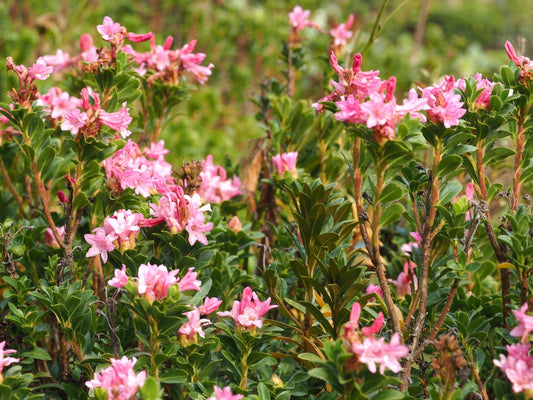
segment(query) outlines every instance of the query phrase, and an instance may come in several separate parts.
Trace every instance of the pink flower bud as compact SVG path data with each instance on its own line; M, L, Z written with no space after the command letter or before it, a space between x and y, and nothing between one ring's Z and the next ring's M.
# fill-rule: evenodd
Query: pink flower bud
M63 191L59 190L57 193L58 198L61 203L66 203L68 202L68 198Z

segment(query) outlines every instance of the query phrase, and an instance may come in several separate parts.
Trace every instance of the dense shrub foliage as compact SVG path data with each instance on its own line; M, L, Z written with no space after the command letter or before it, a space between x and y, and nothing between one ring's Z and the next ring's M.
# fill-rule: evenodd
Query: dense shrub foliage
M533 62L506 43L501 51L510 60L493 75L449 76L403 91L397 90L398 78L367 67L362 53L352 52L358 20L353 13L332 24L316 19L312 12L297 5L288 13L280 45L277 78L263 80L255 101L257 133L240 165L229 159L220 166L210 154L175 165L165 133L183 106L205 90L217 69L196 39L185 41L132 29L108 16L79 38L76 49L46 52L25 65L8 56L5 66L13 86L0 110L1 240L3 261L0 270L0 398L204 399L493 399L533 398L533 357L530 340L533 331L531 267L533 221L530 192L533 175L531 133ZM385 18L385 0L360 50L372 49ZM312 70L326 85L321 95L303 100ZM321 59L311 58L318 48Z

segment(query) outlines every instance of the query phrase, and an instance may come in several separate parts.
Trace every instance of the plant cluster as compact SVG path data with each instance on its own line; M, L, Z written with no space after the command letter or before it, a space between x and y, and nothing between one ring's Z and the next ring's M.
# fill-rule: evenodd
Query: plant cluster
M60 51L40 57L29 67L7 60L7 72L16 78L17 86L10 90L11 103L1 105L0 136L1 214L0 233L4 259L0 268L0 399L70 398L75 399L299 399L416 399L533 398L533 357L529 342L533 331L531 267L533 219L528 191L533 174L531 135L533 62L505 44L510 61L493 78L447 76L431 86L411 89L404 100L396 100L396 77L382 79L379 71L366 71L360 52L346 68L337 61L346 55L354 17L326 30L311 18L311 12L298 6L288 14L287 35L282 54L285 81L269 80L262 85L261 95L254 99L264 136L255 140L241 165L216 165L211 155L176 166L168 162L163 127L176 117L178 106L192 95L193 84L206 84L215 66L204 62L206 54L194 52L196 40L176 48L171 36L160 45L152 32L137 34L106 16L98 28L100 47L89 33L81 36L77 56ZM329 80L322 99L302 100L294 97L306 64L304 54L308 30L331 38L324 78ZM373 46L385 8L380 10L366 47Z

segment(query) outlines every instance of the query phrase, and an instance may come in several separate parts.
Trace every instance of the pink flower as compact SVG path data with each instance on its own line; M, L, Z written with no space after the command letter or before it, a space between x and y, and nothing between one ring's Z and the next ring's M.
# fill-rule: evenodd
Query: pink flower
M99 115L99 121L103 124L120 133L120 134L124 139L130 135L131 135L131 131L127 129L132 121L132 118L129 114L129 108L126 108L127 102L123 102L121 110L117 111L118 112L109 113L103 110L100 110Z
M179 328L178 332L180 335L180 341L182 345L187 345L197 343L197 335L200 335L202 338L205 337L205 333L201 327L212 324L208 319L200 318L200 312L198 308L194 307L194 309L190 311L183 313L190 319Z
M242 226L241 222L238 217L236 215L229 220L231 221L228 221L227 227L236 233L237 233L242 230Z
M47 64L44 58L40 57L28 70L28 74L34 79L40 80L44 80L48 79L49 75L54 72L54 67Z
M254 293L250 287L246 287L243 292L242 301L234 300L232 311L230 312L218 312L217 314L221 316L230 316L234 319L236 326L242 327L253 331L256 327L261 329L263 322L262 318L264 314L270 310L277 307L277 305L270 305L271 299L270 297L263 302L259 301L258 297L255 292Z
M520 337L523 343L527 342L528 336L533 330L533 316L531 316L526 313L528 309L528 304L524 303L519 310L513 310L513 314L519 323L520 324L510 331L511 336Z
M113 251L115 249L115 245L112 243L118 238L114 233L106 234L105 229L101 227L93 229L94 234L85 234L84 237L86 242L92 245L86 255L87 257L91 257L95 256L100 255L104 263L106 263L108 258L107 252Z
M141 213L134 213L130 210L118 210L111 216L107 216L104 220L104 227L106 234L114 234L117 238L119 250L122 252L126 250L134 248L136 243L136 237L140 229L139 222L145 218Z
M212 155L208 155L202 163L202 171L199 175L201 182L197 192L207 203L214 203L218 204L230 199L243 193L241 189L241 182L238 177L234 176L233 179L227 179L227 173L223 167L214 165Z
M198 308L201 314L206 315L207 315L217 310L222 302L223 301L215 297L212 298L206 297L203 304Z
M310 10L303 10L301 6L297 5L288 15L289 17L291 29L298 31L302 31L305 27L310 26L318 28L317 24L309 20L311 12Z
M53 67L56 72L65 68L69 66L72 61L69 54L62 51L62 50L58 49L55 55L46 55L42 57L47 66Z
M514 62L516 66L521 67L522 71L526 71L532 69L533 69L533 62L528 58L524 56L517 56L516 52L512 45L509 41L506 41L505 46L506 52L510 60Z
M385 343L385 339L383 337L376 340L374 337L367 337L361 342L354 342L352 345L352 352L357 355L359 361L367 365L370 372L375 373L377 369L375 364L380 364L379 372L383 375L385 373L385 369L387 368L396 373L400 372L402 368L398 360L406 355L409 351L408 347L400 344L400 338L398 333L394 333L391 339L390 343Z
M6 357L7 353L8 354L16 353L16 350L10 349L4 350L5 345L5 341L1 341L3 342L0 342L0 384L2 383L3 379L2 372L4 368L5 367L20 361L18 358L10 357Z
M114 278L108 281L108 285L113 287L120 288L124 288L126 284L128 281L128 277L126 273L126 267L123 263L122 268L123 269L115 269L114 274Z
M347 40L351 38L353 34L350 30L353 24L354 20L354 15L351 13L346 23L342 23L338 25L334 28L329 31L330 34L334 40L333 45L337 47L346 45Z
M427 114L430 121L437 124L442 123L446 129L459 124L459 120L466 112L461 101L461 97L459 94L455 94L455 80L453 76L445 76L444 80L431 87L424 88L422 92L422 97L427 99L429 108Z
M161 301L168 296L168 288L179 281L176 277L179 271L179 270L168 271L167 267L163 265L154 265L147 263L149 264L140 264L138 271L138 279L137 290L139 295L143 295L148 301L152 302L155 300Z
M411 294L411 282L413 281L415 289L417 288L417 279L413 269L417 266L413 261L406 261L404 264L404 270L398 276L396 280L389 279L389 282L393 283L396 287L396 294L400 297L405 297L406 294Z
M215 396L213 396L207 399L208 400L240 400L240 399L245 396L239 394L237 395L233 395L231 391L230 387L225 387L222 389L217 386L214 386Z
M185 70L193 74L197 78L198 83L203 84L207 81L208 77L212 74L211 69L215 66L211 63L207 66L199 65L205 58L207 56L203 53L191 53L196 45L197 41L195 39L189 43L183 46L178 52L178 56Z
M134 356L131 361L125 356L120 359L110 359L111 366L95 373L93 380L86 382L86 386L93 390L98 387L105 389L108 394L108 399L113 400L130 400L135 396L139 388L144 385L146 378L146 371L142 371L136 375L133 368L137 360Z
M119 24L114 22L110 17L106 16L103 21L103 25L97 25L97 30L100 34L104 40L115 44L116 45L120 45L123 41L126 36L126 29Z
M513 392L518 393L524 391L533 391L533 357L528 353L532 344L516 344L514 345L507 345L508 356L501 355L499 360L493 360L494 364L503 370L510 381L513 385Z
M179 280L178 284L180 292L186 291L189 290L193 290L200 291L201 289L201 281L197 279L197 273L193 271L193 268L189 268L187 273L186 274L183 278Z
M65 120L61 124L61 130L66 131L71 131L72 134L75 135L78 133L80 128L84 127L88 119L87 113L83 112L76 108L65 112L63 116Z
M384 337L377 339L372 336L379 332L383 324L384 317L381 311L378 316L371 326L362 328L360 331L358 325L361 309L360 303L355 302L352 306L350 317L350 321L345 325L345 332L344 337L347 343L348 348L357 358L358 362L366 364L369 370L373 373L377 372L376 364L380 364L380 374L384 374L386 367L396 373L401 370L401 366L398 360L406 355L409 351L408 347L400 344L400 337L396 332L391 338L390 343L386 343Z
M382 297L383 295L383 293L381 288L379 285L375 285L370 283L367 287L365 293L367 294L376 293Z
M284 175L285 171L289 171L295 178L298 174L296 167L297 158L298 156L298 152L289 152L287 153L281 153L276 155L272 157L272 161L279 175Z
M58 249L60 248L59 244L56 239L51 228L47 227L45 233L45 242L47 245L52 247ZM60 226L56 227L60 237L63 240L65 236L65 226Z

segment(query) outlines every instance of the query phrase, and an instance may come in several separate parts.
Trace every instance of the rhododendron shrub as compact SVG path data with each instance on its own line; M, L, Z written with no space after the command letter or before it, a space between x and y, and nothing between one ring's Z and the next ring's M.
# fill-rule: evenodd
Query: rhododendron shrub
M9 103L0 105L1 236L3 261L0 270L0 398L105 399L368 399L435 398L452 399L533 398L531 259L533 220L530 201L533 151L530 134L533 97L533 64L507 41L500 51L510 59L494 76L443 77L434 82L418 82L402 94L398 79L367 68L366 50L375 42L382 11L370 36L360 34L355 11L332 24L297 5L286 14L286 42L280 45L281 81L266 80L256 101L263 136L254 139L239 166L229 156L222 165L209 153L174 166L173 147L168 122L180 117L180 103L195 95L193 85L206 85L217 70L196 39L181 44L148 31L133 32L109 16L78 41L74 55L60 49L22 66L9 57L6 71L14 80ZM312 99L297 98L310 59L323 60L323 87L316 85Z

